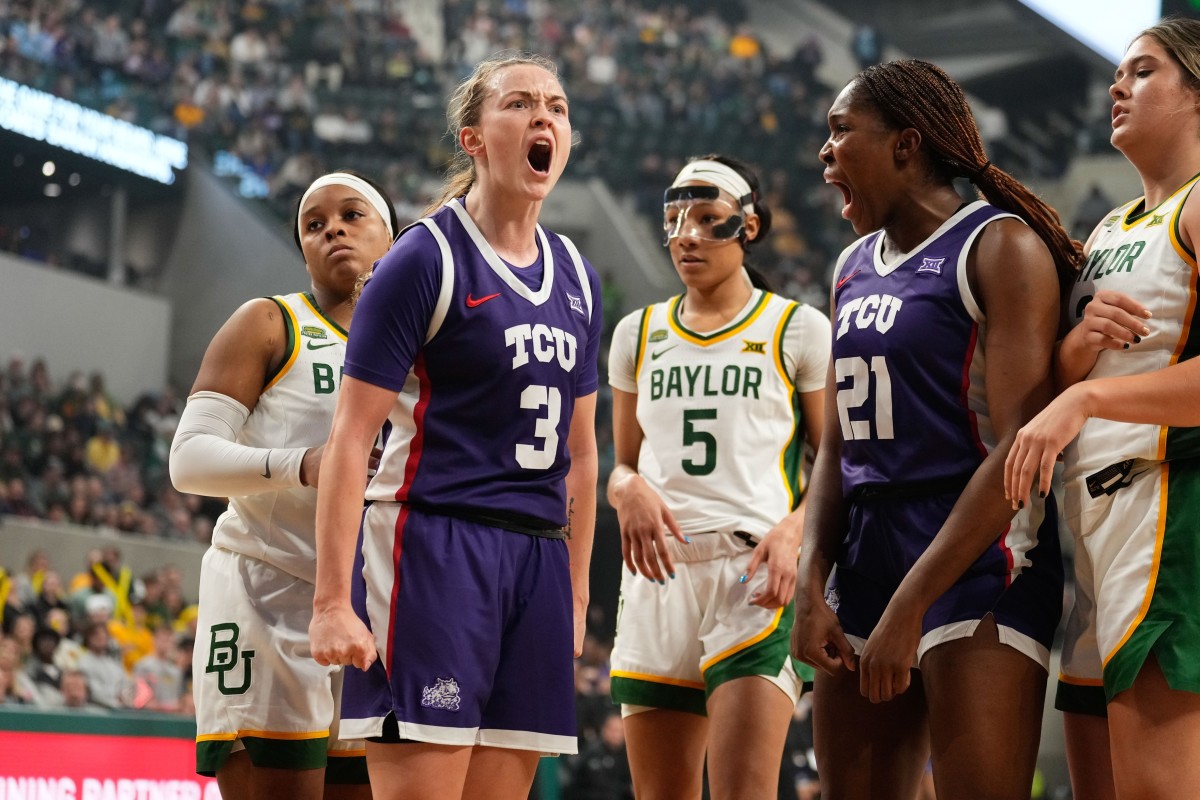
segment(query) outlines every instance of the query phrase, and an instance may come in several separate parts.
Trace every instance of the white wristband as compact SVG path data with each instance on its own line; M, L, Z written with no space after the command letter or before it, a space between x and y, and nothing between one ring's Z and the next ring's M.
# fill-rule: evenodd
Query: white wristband
M173 485L181 492L218 497L241 496L301 487L300 467L308 447L286 448L255 448L236 442L251 411L232 398L216 392L200 391L189 397L172 442L169 463L169 470Z

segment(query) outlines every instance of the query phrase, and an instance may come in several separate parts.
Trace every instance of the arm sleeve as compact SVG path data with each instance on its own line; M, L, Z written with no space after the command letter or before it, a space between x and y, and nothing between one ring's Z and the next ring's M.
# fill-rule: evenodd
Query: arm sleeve
M783 352L784 366L792 377L797 390L802 393L817 391L825 387L831 348L831 323L819 310L805 304L798 307L784 332Z
M256 448L237 443L237 439L251 412L236 400L217 392L201 391L188 398L172 443L169 461L169 471L174 487L181 492L218 497L241 496L301 487L300 469L307 447L287 448Z
M400 392L425 340L441 287L441 256L433 236L424 225L415 225L403 234L379 262L363 290L354 314L352 333L349 338L344 366L344 374L374 385Z
M637 393L636 370L636 356L638 344L637 338L641 319L645 309L640 309L623 317L615 327L610 348L608 365L610 386L624 392Z

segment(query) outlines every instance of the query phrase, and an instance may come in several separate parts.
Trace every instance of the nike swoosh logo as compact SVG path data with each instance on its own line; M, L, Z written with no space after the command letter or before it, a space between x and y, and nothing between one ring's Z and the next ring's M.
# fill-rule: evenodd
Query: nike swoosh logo
M656 360L667 352L673 349L679 345L673 345L664 349L651 353L651 359Z
M835 286L835 290L840 288L852 278L860 272L862 268L854 270L855 271L839 280Z
M271 473L269 465L270 456L270 452L269 450L266 460L265 468L263 473L261 473L262 477L269 479L271 478Z
M323 344L316 344L311 340L307 342L307 349L312 350L322 349L327 347L336 345L339 342L330 342Z
M472 308L476 307L490 300L500 296L499 292L476 299L469 294L468 294L465 301L468 308Z

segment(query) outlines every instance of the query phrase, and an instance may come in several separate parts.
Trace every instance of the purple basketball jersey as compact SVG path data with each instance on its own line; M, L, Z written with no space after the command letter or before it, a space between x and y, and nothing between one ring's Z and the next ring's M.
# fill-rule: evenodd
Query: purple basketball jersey
M511 513L560 525L566 523L564 478L571 464L566 444L575 400L597 390L597 356L602 324L597 276L568 240L538 227L539 260L520 270L501 261L457 200L408 228L378 265L359 302L345 364L347 375L399 392L386 426L383 460L367 491L367 499L401 501L432 509Z
M902 580L941 530L968 479L995 445L984 383L984 317L968 286L966 264L972 243L988 223L1010 215L980 201L961 208L921 245L890 266L882 261L882 231L866 236L847 252L835 282L834 361L839 419L844 440L841 451L843 489L848 498L848 524L827 598L858 650L873 630ZM1001 640L1045 665L1061 610L1062 572L1054 498L1035 498L996 534L996 539L930 608L924 618L919 655L940 643L972 634L974 622L991 613L1002 630Z
M883 232L866 235L847 254L839 270L834 293L835 312L833 349L838 414L843 436L842 453L843 492L848 495L859 486L906 482L932 481L971 475L994 445L984 387L984 354L979 337L983 316L967 287L966 260L971 244L986 224L1007 214L980 201L964 207L899 263L885 264L881 257Z

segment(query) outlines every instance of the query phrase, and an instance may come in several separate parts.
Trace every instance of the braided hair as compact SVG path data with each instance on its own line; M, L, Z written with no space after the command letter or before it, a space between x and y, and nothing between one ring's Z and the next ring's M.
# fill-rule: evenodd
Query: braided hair
M888 62L867 68L856 77L851 101L868 103L876 108L886 124L895 129L915 128L927 145L934 176L949 183L956 177L968 178L988 202L1023 219L1048 247L1055 263L1060 285L1064 289L1072 283L1083 261L1082 246L1065 231L1057 212L1016 179L991 163L986 154L976 122L961 87L935 64L913 59Z

